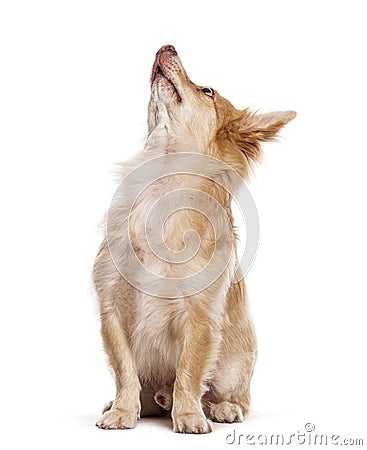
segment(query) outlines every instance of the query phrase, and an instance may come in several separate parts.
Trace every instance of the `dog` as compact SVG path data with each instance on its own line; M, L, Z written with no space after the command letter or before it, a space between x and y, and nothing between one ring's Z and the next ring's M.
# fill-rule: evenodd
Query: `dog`
M190 80L174 47L166 44L156 54L151 76L151 94L148 110L148 134L143 152L121 166L120 176L125 187L117 191L106 218L106 233L95 260L93 279L100 306L101 332L104 348L115 377L116 393L115 400L106 405L96 425L103 429L129 429L135 427L140 417L171 415L175 433L210 433L214 422L242 422L250 410L250 383L257 355L256 337L249 312L244 279L233 280L238 265L237 240L231 208L232 192L237 192L247 178L252 167L261 158L261 143L275 139L281 128L294 118L297 113L290 111L255 114L248 109L238 110L214 89L197 85ZM219 255L203 277L201 270L213 261L213 252ZM212 211L215 223L212 227L207 217ZM217 268L225 258L224 269Z

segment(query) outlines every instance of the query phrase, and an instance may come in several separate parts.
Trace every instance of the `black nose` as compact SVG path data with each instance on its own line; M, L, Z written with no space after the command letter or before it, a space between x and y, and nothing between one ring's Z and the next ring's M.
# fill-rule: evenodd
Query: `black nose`
M158 53L165 52L165 51L169 51L173 53L177 54L175 47L171 45L165 45L161 47Z

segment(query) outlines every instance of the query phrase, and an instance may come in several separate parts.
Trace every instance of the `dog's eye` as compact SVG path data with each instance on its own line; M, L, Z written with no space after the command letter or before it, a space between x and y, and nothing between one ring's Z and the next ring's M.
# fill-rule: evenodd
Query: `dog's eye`
M203 93L204 92L207 95L212 97L214 94L214 90L208 87L205 87L201 89Z

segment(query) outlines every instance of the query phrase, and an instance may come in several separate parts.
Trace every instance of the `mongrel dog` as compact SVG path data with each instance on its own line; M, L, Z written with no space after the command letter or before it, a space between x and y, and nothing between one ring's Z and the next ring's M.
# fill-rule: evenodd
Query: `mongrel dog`
M137 199L129 199L135 189L126 189L114 202L108 214L108 230L97 255L93 271L94 281L100 304L101 330L105 350L115 376L116 390L115 400L106 405L96 425L104 429L127 429L135 427L139 417L171 413L174 431L186 433L207 433L212 431L212 422L240 422L248 414L250 403L250 384L257 352L254 330L249 314L244 281L233 282L237 260L236 241L231 210L231 196L215 179L224 175L215 170L212 177L201 177L179 173L179 166L170 177L160 178L143 190ZM151 95L148 112L148 135L144 150L136 158L122 166L122 175L130 172L141 164L163 155L182 154L205 155L228 166L245 180L252 165L261 155L260 143L273 140L281 128L296 116L293 111L253 114L248 109L237 110L213 89L196 85L189 78L174 47L166 44L156 54L151 77ZM165 220L160 230L162 241L156 243L158 249L165 247L177 254L190 247L184 232L192 229L200 240L200 247L194 256L178 264L159 257L148 242L154 230L145 224L150 207L155 208L156 217L160 217L159 201L167 192L190 188L192 200L200 192L210 195L226 213L230 229L219 226L215 232L205 215L192 208L178 209ZM186 295L180 285L182 278L197 273L210 261L213 251L226 243L231 245L232 255L224 271L205 289ZM121 274L136 257L146 269L164 279L174 280L157 295L152 294L153 284L149 279L138 288ZM127 202L134 205L129 212L129 222L122 219ZM111 256L111 244L121 257L121 266ZM145 180L133 176L129 184L139 187ZM236 193L241 186L234 180L231 190ZM139 276L139 270L134 270L134 276ZM210 164L204 169L210 172Z

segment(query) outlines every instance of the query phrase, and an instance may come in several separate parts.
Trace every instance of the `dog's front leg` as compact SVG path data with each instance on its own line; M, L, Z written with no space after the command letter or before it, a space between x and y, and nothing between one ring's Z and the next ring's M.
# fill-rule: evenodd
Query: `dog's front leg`
M140 389L140 385L128 343L120 321L115 312L109 311L101 315L101 330L104 346L115 375L116 391L116 396L115 401L104 409L104 413L96 423L99 428L108 429L123 429L134 428L140 413L140 402L139 397Z
M190 307L183 337L183 347L176 374L176 378L174 386L172 415L173 423L173 428L175 432L189 433L207 433L212 431L212 424L205 416L202 407L201 398L205 390L205 383L215 363L218 351L219 333L219 326L216 326L210 318L208 312L208 302L204 299L196 298L190 301Z

